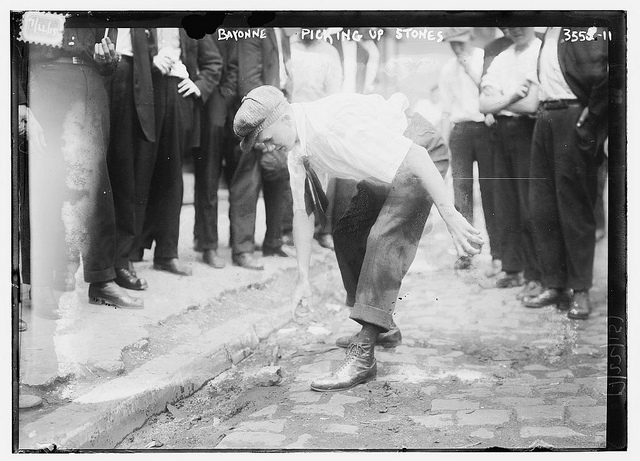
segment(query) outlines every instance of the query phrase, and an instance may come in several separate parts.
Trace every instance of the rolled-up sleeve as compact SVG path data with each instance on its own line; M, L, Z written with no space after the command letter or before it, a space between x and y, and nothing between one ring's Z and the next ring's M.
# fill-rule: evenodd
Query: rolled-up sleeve
M306 211L304 195L306 175L304 166L302 162L302 158L299 153L293 151L289 153L287 161L290 178L290 184L293 201L293 212L300 210Z

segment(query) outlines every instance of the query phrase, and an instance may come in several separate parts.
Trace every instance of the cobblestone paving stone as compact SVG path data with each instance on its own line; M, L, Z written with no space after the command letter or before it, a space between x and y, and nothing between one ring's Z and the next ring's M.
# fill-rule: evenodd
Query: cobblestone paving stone
M269 364L260 361L276 348L285 377L279 386L236 391L232 414L218 415L224 422L211 429L211 436L187 444L185 437L166 440L163 448L188 447L230 449L244 448L255 449L478 449L497 447L519 450L540 447L555 449L603 449L606 430L606 271L596 270L595 310L587 321L573 321L553 307L526 309L514 298L519 289L482 288L477 282L488 261L480 259L474 272L455 274L451 268L456 256L436 249L442 239L439 232L431 240L423 239L416 262L403 282L395 317L403 335L403 345L392 349L377 348L378 374L376 380L339 393L315 393L309 389L310 381L329 372L344 358L344 350L333 347L336 337L357 333L357 325L348 319L348 309L340 304L344 293L337 288L335 296L302 323L290 325L261 345L255 354L237 367L247 372ZM184 409L203 407L203 403L232 397L219 391L223 380L214 380L196 395L180 403ZM154 421L121 443L120 448L134 448L154 436ZM198 421L184 433L210 423L211 414ZM599 258L604 250L599 246Z

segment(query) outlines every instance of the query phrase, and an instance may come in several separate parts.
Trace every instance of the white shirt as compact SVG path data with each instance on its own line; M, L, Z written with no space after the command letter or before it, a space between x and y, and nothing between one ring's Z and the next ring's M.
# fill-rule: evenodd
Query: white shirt
M284 89L287 83L287 77L284 59L284 55L282 42L283 38L280 28L274 28L273 30L275 35L278 52L279 73L280 89ZM288 40L288 36L284 39Z
M180 58L181 54L180 37L178 28L157 28L158 46L158 55L164 55L168 56L172 59L173 63L172 67L167 75L183 79L189 77L186 67L182 62Z
M478 87L459 61L457 57L455 57L446 62L441 71L439 83L443 104L443 112L450 114L449 120L454 123L469 121L480 122L484 121L484 116L479 109L479 89ZM483 70L484 50L480 48L474 48L469 56L471 72L473 73L476 80L479 81Z
M380 95L367 95L339 93L314 102L292 104L299 141L288 155L288 167L290 173L294 210L305 210L304 193L305 171L303 164L303 157L308 157L311 165L318 173L325 173L332 177L360 180L373 179L390 184L396 172L403 161L413 142L402 135L407 127L407 120L404 112L408 107L408 100L403 94L397 93L386 100Z
M336 48L323 40L318 40L308 45L300 41L291 43L291 59L289 63L289 68L293 81L291 102L311 102L341 91L342 83L342 67L339 54Z
M535 37L524 50L517 50L515 43L499 54L491 63L481 83L482 88L491 87L504 95L513 94L526 79L536 84L538 80L537 75L537 65L541 44L541 40ZM502 109L498 114L514 116L518 114Z
M558 55L558 43L561 27L550 27L546 32L544 44L540 53L540 68L539 75L542 92L540 100L567 99L575 99L576 97L568 85L562 73L559 62Z
M132 40L130 28L117 28L117 35L115 47L116 52L121 55L133 56Z

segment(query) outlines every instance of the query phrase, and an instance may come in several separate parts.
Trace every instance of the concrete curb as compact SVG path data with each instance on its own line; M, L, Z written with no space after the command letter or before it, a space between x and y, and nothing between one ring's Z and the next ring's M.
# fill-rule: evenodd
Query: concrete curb
M164 411L167 404L172 404L193 394L207 382L246 358L268 337L291 321L289 306L279 301L265 297L265 303L272 309L269 315L256 316L251 314L226 322L189 344L182 344L166 354L148 361L125 376L113 379L76 398L72 402L45 415L36 421L25 425L20 434L20 451L35 450L38 444L54 443L60 451L113 449L125 436L143 425L148 418ZM331 264L326 256L320 261L313 263L312 271L324 271ZM291 274L290 270L277 273L271 281ZM323 299L317 299L316 304L320 304Z

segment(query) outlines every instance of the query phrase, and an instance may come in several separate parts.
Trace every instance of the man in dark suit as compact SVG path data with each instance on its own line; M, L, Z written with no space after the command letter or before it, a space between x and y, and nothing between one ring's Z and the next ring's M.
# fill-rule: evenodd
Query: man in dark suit
M202 104L206 102L220 81L222 59L213 39L209 34L198 40L188 37L184 29L170 28L157 28L157 53L153 58L154 69L153 76L156 128L156 156L145 218L143 244L149 249L155 239L154 268L179 275L191 275L191 269L179 262L177 249L179 236L180 214L183 196L182 159L187 149L198 145L200 141L200 115Z
M540 295L522 300L525 306L535 308L552 305L568 312L568 317L574 319L587 319L591 311L589 292L592 284L596 234L596 221L594 207L597 196L597 176L608 124L608 42L602 36L608 32L600 28L568 28L550 27L545 35L538 63L538 73L543 94L535 126L532 148L532 177L539 178L531 183L530 198L532 211L534 240L540 257L543 284L546 288Z
M226 263L217 255L218 243L218 189L222 166L224 160L227 177L234 166L234 148L230 131L230 124L238 104L237 97L238 75L238 59L236 42L215 39L216 44L222 56L223 64L220 82L203 108L200 146L194 150L195 208L194 239L195 250L203 253L203 262L215 268L223 268Z
M116 51L121 58L118 66L113 75L108 78L107 87L110 96L111 132L107 160L113 192L116 218L116 258L115 262L116 282L124 288L136 290L145 290L148 286L145 280L137 277L130 259L137 259L133 251L140 247L139 240L141 235L154 161L155 124L153 91L151 71L152 63L151 50L149 44L152 40L151 29L133 28L112 29L111 36L116 45Z
M271 177L265 175L260 166L260 154L254 149L241 155L234 177L230 186L230 207L232 254L233 263L238 266L256 270L264 269L261 263L253 259L256 207L261 184L264 196L267 228L262 248L264 256L288 256L282 249L282 219L285 189L288 185L284 169L281 175L275 174ZM290 86L286 76L286 69L284 65L290 57L288 38L278 29L266 29L267 37L247 39L238 43L239 75L239 95L241 99L253 89L263 85L271 85L286 91Z
M89 285L88 295L90 303L112 305L119 308L143 309L143 299L132 297L114 282L115 230L114 206L106 159L109 136L109 105L103 77L113 72L117 64L117 54L104 29L85 28L80 21L71 18L65 23L59 46L42 45L37 41L28 44L28 99L21 110L28 113L26 131L29 151L31 248L31 306L37 315L56 318L58 300L52 289L61 272L64 281L69 275L66 264L72 255L81 253L84 279ZM76 286L65 283L62 289L72 291Z

